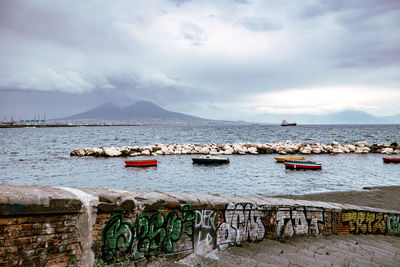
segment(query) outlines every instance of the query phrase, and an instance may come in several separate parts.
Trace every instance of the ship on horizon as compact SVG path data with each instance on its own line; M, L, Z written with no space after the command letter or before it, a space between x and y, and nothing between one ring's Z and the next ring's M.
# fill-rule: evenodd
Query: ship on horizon
M297 123L289 123L285 120L283 120L281 124L281 126L297 126Z

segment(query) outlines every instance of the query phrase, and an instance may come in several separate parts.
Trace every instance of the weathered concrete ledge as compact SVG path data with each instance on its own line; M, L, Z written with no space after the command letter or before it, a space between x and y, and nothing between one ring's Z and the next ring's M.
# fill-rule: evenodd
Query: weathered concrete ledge
M180 258L192 253L203 254L215 249L222 249L245 242L255 242L267 239L284 239L296 236L311 236L345 234L363 234L400 235L400 211L325 202L266 197L265 198L228 196L201 194L129 191L113 189L81 189L0 185L0 266L23 265L93 266L93 264L120 264L124 266L131 264L144 265L155 256L164 255L171 257Z
M211 144L157 144L146 146L103 147L97 148L76 149L69 154L72 156L83 156L106 157L131 156L129 157L144 156L175 155L195 154L216 155L229 155L236 154L240 155L253 154L280 154L284 155L289 154L339 154L348 153L365 154L370 153L393 154L400 154L400 146L395 142L391 143L369 144L365 141L360 141L354 144L346 144L342 145L335 141L328 144L310 143L293 143L290 141L279 143L237 143L221 145Z

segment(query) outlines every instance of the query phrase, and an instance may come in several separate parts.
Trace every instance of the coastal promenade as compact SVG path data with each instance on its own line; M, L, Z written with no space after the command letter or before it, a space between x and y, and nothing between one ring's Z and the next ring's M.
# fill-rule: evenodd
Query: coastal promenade
M350 266L398 266L400 246L400 212L398 208L400 187L369 188L358 192L343 192L304 196L244 197L203 194L126 191L109 188L99 189L88 189L0 185L0 266L108 266L144 266L148 265L161 266L179 265L198 266Z

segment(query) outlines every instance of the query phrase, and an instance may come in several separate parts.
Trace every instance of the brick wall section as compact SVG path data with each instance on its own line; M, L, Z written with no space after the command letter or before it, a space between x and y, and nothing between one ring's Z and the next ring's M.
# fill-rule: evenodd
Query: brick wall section
M79 243L78 229L75 227L78 214L49 214L45 215L31 216L0 217L0 266L12 266L16 265L27 266L49 266L53 265L62 266L66 266L71 262L73 262L72 258L79 258L81 253Z

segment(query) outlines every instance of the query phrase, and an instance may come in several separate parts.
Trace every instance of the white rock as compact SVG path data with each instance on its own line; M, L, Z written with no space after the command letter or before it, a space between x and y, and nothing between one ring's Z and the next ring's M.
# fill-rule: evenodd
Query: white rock
M344 146L342 149L344 153L349 153L352 151L348 148L350 147Z
M208 147L203 147L199 152L199 153L204 154L209 154L209 150L210 151Z
M141 155L146 156L150 156L151 153L150 150L146 149L142 151L141 154Z
M355 151L353 152L357 154L362 154L363 153L363 149L358 147L357 147Z
M392 154L393 152L393 148L388 147L384 149L383 149L381 153L382 154Z
M369 147L370 146L367 141L360 141L356 143L358 144L357 145L360 147Z
M344 153L344 152L340 147L336 147L333 149L333 153L338 154Z
M312 152L312 150L307 148L302 148L300 151L301 154L311 154Z
M224 150L222 153L222 154L227 155L232 155L234 151L230 149L231 150Z
M258 154L257 149L256 147L250 147L249 149L248 147L248 152L251 154Z
M94 155L94 156L99 157L99 156L103 156L103 149L99 148L95 148L93 149Z
M161 150L157 150L154 154L158 155L162 155L165 153Z
M112 157L120 156L121 154L121 152L117 149L114 147L103 147L103 151L105 156Z
M332 144L333 147L335 147L339 146L339 143L335 141L333 141Z
M316 147L312 149L312 153L319 154L321 153L321 149L317 147Z
M352 144L347 144L344 146L350 150L350 152L354 152L356 150L356 146Z
M134 157L139 156L142 154L139 152L134 152L129 154L131 155L129 156Z

